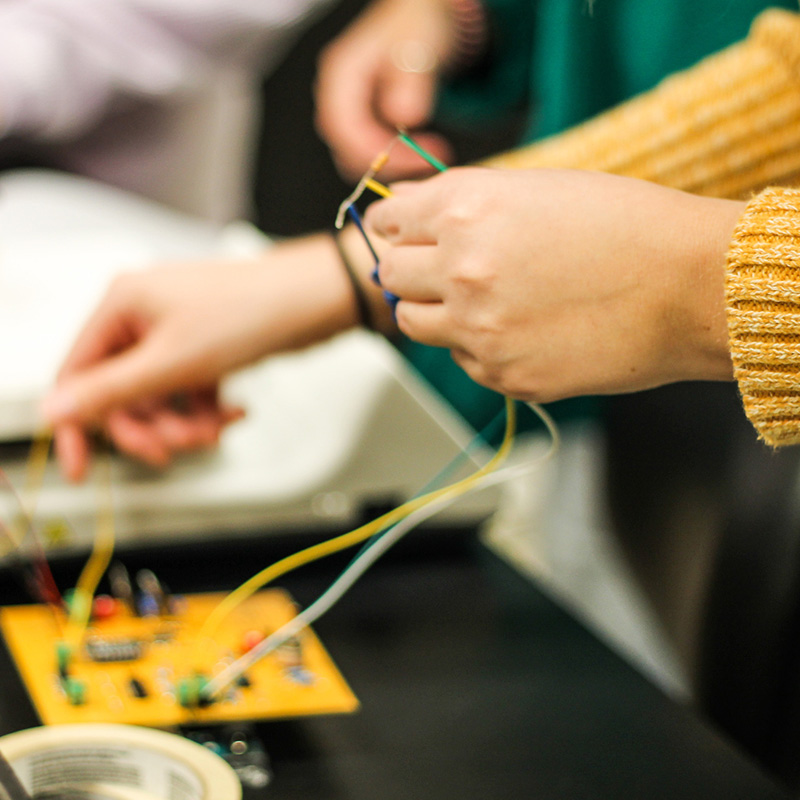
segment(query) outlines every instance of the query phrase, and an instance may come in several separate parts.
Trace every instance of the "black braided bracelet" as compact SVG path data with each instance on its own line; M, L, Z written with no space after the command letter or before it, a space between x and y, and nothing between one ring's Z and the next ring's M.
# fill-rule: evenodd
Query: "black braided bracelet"
M342 265L350 281L354 296L358 315L359 323L364 327L372 331L376 330L373 319L370 305L367 296L361 283L358 278L351 262L342 244L339 230L334 229L332 233L334 242L338 251Z

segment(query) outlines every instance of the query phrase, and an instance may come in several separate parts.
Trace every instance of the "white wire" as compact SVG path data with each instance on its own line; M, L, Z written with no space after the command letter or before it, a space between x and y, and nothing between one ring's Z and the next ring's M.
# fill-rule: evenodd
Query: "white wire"
M447 494L435 499L390 528L364 550L314 603L223 670L206 684L201 691L201 696L207 699L212 698L247 671L252 666L327 613L368 569L387 551L412 529L448 506L460 497L519 476L553 457L560 447L560 438L556 425L544 409L535 404L529 404L548 430L550 437L550 446L540 458L494 471L477 480L466 492Z

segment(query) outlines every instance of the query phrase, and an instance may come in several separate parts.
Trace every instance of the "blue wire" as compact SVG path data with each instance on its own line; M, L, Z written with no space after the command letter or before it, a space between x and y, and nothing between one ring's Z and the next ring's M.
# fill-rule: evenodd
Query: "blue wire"
M347 211L356 225L365 241L374 259L376 270L379 263L379 258L366 232L361 218L354 204L352 203L348 206Z
M350 216L360 232L366 243L375 261L375 265L371 275L372 280L376 285L381 286L380 282L378 269L379 265L379 258L367 234L361 218L354 204L350 204L347 209ZM394 316L399 297L383 289L383 296L385 300L390 307Z

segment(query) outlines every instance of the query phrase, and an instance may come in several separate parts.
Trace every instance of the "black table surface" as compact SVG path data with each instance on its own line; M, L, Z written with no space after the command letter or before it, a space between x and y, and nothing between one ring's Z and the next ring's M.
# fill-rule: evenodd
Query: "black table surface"
M315 628L363 704L354 715L262 723L256 729L271 758L274 779L264 790L246 790L246 800L362 800L456 800L519 798L726 798L780 798L790 796L691 709L671 700L537 588L535 584L479 544L472 535L427 532L385 557ZM239 543L130 553L126 558L154 567L173 590L192 591L233 587L259 564L284 554L268 543ZM37 724L6 652L0 652L0 734ZM301 603L309 603L336 576L339 563L327 561L281 581ZM14 594L8 575L1 575L0 602L8 603Z

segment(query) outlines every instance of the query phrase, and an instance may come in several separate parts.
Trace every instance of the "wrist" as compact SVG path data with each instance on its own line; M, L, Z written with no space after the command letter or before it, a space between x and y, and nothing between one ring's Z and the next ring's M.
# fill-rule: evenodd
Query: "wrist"
M369 330L375 330L375 326L369 300L363 285L349 254L347 249L342 241L339 229L334 228L331 233L339 258L340 263L351 287L355 309L357 324Z
M682 216L675 219L675 230L682 230L683 250L679 247L673 251L670 262L663 265L664 269L674 270L676 277L673 286L677 293L672 333L676 341L682 340L686 346L681 349L684 360L678 367L678 380L731 380L733 373L730 354L725 291L727 254L732 234L745 203L723 199L702 197L680 193L681 197L688 201L682 209ZM676 262L683 263L684 269L675 269Z

